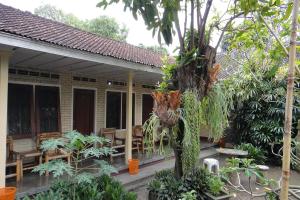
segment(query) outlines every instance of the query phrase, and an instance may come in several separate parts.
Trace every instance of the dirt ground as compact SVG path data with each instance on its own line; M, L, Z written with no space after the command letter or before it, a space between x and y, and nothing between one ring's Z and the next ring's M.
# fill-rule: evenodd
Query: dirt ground
M272 179L276 181L279 181L281 176L281 168L279 167L270 167L270 170L265 173L265 176ZM262 200L266 198L261 197L257 197L251 198L251 196L244 192L231 191L236 195L231 199L244 200L253 199L258 200ZM143 186L143 187L138 188L133 192L136 192L138 196L138 200L146 200L148 199L148 195L147 186ZM291 171L290 181L290 185L300 185L300 173L295 171ZM254 179L252 182L251 180L251 187L254 194L258 194L264 191L264 188L255 183ZM244 178L241 178L242 185L249 189L249 183L247 177L242 177ZM222 157L215 157L220 161L220 165L223 166L224 164L224 158Z

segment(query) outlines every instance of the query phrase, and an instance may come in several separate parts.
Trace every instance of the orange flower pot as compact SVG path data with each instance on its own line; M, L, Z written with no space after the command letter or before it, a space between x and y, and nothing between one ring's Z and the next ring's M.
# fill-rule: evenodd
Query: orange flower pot
M128 162L129 173L130 175L134 175L139 173L139 160L137 159L130 159Z
M0 188L0 200L15 200L16 190L16 188L14 187L6 187L4 188Z

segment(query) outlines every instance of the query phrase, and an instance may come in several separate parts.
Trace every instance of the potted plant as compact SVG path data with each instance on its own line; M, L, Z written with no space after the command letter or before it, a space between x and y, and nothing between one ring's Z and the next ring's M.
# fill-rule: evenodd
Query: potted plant
M208 200L228 200L234 195L229 194L224 188L224 183L220 178L216 176L213 176L209 179L208 184L208 191L204 193Z

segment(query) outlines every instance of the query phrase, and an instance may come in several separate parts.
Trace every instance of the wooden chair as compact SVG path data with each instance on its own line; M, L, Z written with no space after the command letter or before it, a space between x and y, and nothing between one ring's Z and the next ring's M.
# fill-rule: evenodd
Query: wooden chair
M16 181L19 182L21 178L21 168L20 170L21 162L20 155L14 152L13 149L13 140L11 136L8 136L6 141L7 151L6 168L15 168L15 172L7 174L6 173L6 178L9 178L16 177Z
M144 138L143 129L142 125L137 125L133 127L133 132L132 130L133 137L132 142L133 140L133 146L141 147L142 152L144 153L145 148L144 145Z
M50 160L61 159L67 159L68 164L71 164L71 153L67 152L62 149L55 149L57 150L49 151L44 152L44 157L45 163L49 162ZM37 145L39 149L43 141L51 139L55 139L63 137L61 136L63 135L59 132L50 132L46 133L42 133L38 134L37 139ZM49 176L49 172L46 172L46 176Z
M36 144L34 149L25 151L13 151L16 153L20 156L21 160L20 165L20 172L21 178L22 180L23 176L24 171L31 170L35 167L42 163L42 153L38 148L37 144ZM35 161L27 163L29 162L27 161L29 160L32 159Z
M116 135L116 129L114 128L101 128L100 131L100 135L103 137L107 138L111 140L111 144L110 142L109 147L116 151L110 155L110 160L111 164L113 162L113 158L119 156L125 155L125 139L123 138L117 138Z

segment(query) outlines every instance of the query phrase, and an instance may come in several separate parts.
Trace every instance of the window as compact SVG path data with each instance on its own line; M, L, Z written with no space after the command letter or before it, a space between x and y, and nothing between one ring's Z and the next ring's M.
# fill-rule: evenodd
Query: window
M126 129L126 109L127 93L123 92L120 92L108 91L106 97L106 126L107 128ZM132 100L133 104L132 109L132 123L134 126L135 112L135 94L132 94Z
M38 132L54 132L59 131L59 88L55 87L41 86L36 86L35 98L36 100L36 106L37 122Z
M60 131L60 120L59 97L59 87L38 86L18 84L9 84L8 89L8 134L18 138L21 137L32 137L33 134L43 132L51 132Z
M8 87L8 134L14 136L31 136L31 135L33 131L33 95L33 86L27 85L13 84L9 84Z

